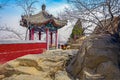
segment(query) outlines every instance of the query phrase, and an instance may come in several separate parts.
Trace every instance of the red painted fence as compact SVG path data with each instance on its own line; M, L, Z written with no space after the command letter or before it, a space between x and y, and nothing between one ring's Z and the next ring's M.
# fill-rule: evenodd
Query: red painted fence
M19 57L29 54L39 54L43 52L45 50L46 50L47 45L46 42L42 42L30 41L22 41L12 42L14 41L10 42L9 41L7 42L3 41L1 42L0 40L0 63L4 63L11 60L16 59L18 57Z

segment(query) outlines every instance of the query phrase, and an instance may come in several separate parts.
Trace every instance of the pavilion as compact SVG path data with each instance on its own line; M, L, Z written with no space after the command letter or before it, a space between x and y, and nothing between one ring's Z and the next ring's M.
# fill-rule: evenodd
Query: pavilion
M56 18L52 15L46 12L46 6L43 4L41 8L42 8L42 11L37 14L33 15L26 16L28 15L21 16L22 18L21 22L20 20L20 25L29 29L29 40L34 40L34 33L37 32L38 32L39 38L40 41L41 39L41 32L47 33L46 34L46 41L47 45L47 49L48 51L50 46L51 47L53 43L53 34L55 34L55 47L58 48L58 29L62 28L63 27L67 24L67 21L63 20L61 20L58 18Z

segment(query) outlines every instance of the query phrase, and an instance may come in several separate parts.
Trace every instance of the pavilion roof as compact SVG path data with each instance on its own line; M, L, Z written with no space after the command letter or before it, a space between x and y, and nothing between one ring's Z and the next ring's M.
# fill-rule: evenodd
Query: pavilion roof
M67 23L67 21L63 20L58 19L60 18L56 18L52 15L51 15L44 10L43 10L37 14L29 16L30 17L24 16L22 16L22 21L24 21L28 22L33 25L35 25L41 27L39 26L45 25L50 23L55 27L60 28L66 25ZM23 24L22 26L26 27L28 27Z

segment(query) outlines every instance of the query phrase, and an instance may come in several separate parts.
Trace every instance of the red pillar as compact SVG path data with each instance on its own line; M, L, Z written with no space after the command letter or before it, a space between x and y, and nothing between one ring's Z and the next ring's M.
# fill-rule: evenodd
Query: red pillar
M50 32L50 39L51 37L50 43L51 48L52 47L53 41L53 34L54 33Z
M34 40L34 29L33 27L30 31L29 29L29 40Z
M39 33L39 40L41 40L41 30Z
M49 50L49 29L47 27L46 32L46 38L47 48L45 49Z
M57 29L55 33L56 37L55 35L56 41L55 39L56 49L58 49L58 33Z

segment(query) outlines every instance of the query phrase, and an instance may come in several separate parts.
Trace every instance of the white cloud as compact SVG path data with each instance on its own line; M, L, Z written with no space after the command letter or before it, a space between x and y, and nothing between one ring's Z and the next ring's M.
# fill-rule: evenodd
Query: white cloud
M62 5L59 3L60 4L56 3L55 5L48 7L47 6L47 11L52 14L56 16L58 16L56 15L60 12L63 12L65 8L69 8L70 5L66 3L62 4Z
M1 25L3 25L4 27L4 25L12 27L18 27L19 25L20 17L18 16L5 16L4 18L3 16L1 20L0 18Z

